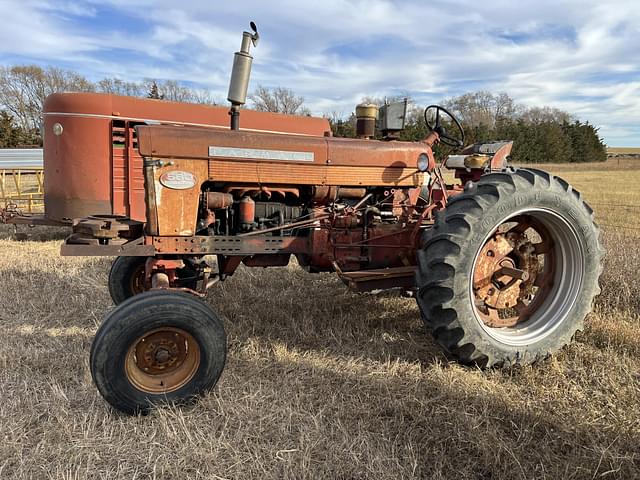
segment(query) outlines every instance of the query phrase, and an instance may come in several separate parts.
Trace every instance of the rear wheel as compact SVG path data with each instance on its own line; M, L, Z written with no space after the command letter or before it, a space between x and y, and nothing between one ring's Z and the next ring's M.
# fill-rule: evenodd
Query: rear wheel
M463 193L453 198L439 215L434 228L425 233L423 248L419 253L418 300L425 323L439 342L462 362L487 366L531 363L556 351L569 342L581 327L597 292L603 252L591 209L583 202L579 194L563 180L541 171L520 169L511 172L485 175L476 184L468 184Z
M183 403L214 387L222 372L226 357L226 338L222 322L206 304L188 294L168 291L154 291L140 294L124 302L109 313L97 332L91 348L90 363L92 377L100 393L114 408L127 413L144 412L155 405L167 402Z

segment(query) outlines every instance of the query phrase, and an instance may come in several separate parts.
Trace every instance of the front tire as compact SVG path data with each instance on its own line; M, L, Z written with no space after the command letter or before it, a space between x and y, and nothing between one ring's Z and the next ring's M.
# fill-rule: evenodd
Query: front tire
M145 291L145 264L148 257L124 256L116 258L111 267L108 280L109 293L115 305L119 305L129 298L142 293Z
M484 175L476 184L468 184L463 193L451 198L446 208L440 212L433 228L425 232L422 249L418 252L417 299L426 325L440 344L463 363L474 363L484 367L532 363L548 356L570 342L576 331L582 329L584 319L589 312L594 298L599 292L598 281L603 253L599 240L599 231L593 220L593 213L576 190L563 180L542 171L519 169L514 171Z
M129 414L143 413L156 405L168 402L184 403L213 388L217 382L223 370L226 358L226 337L222 322L209 306L189 294L169 291L153 291L143 293L127 300L110 312L98 330L91 347L90 364L92 378L102 396L116 409Z
M145 276L145 266L149 257L125 256L121 256L116 258L111 267L108 280L108 286L110 295L115 305L119 305L126 300L147 291L150 287L146 281ZM171 286L184 287L194 290L197 289L199 274L187 264L182 268L175 271L178 278L177 284Z

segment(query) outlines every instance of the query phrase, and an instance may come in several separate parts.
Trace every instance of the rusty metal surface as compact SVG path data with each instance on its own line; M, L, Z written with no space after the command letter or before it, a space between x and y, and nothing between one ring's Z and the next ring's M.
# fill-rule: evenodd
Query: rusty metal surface
M48 96L43 107L45 118L58 116L58 120L68 118L68 114L95 116L109 121L114 118L141 122L152 120L164 123L190 125L229 130L228 106L211 106L105 94L93 93L59 93ZM289 115L249 110L243 110L241 129L252 131L263 131L322 136L331 129L326 118Z
M123 120L114 120L111 125L112 133L112 178L112 206L114 214L126 215L137 220L145 220L145 206L144 202L145 194L144 179L142 174L143 160L137 149L137 138L135 132L135 123Z
M72 234L66 238L61 250L61 256L149 256L155 254L153 246L144 244L143 229L143 223L124 217L108 215L109 216L93 216L80 219L74 222Z
M209 164L209 178L223 181L243 183L251 182L278 183L290 182L297 185L364 186L414 186L422 183L423 175L414 168L378 167L364 166L360 167L352 166L287 164L285 168L282 164L267 163L256 165L256 163L231 161L227 160L211 160Z
M153 166L154 201L157 213L158 229L158 235L162 236L171 235L191 236L195 234L200 196L200 186L208 179L207 163L198 160L176 159L169 164ZM187 172L195 177L193 186L187 189L177 189L166 186L161 180L162 176L174 172Z
M45 215L56 220L65 220L95 214L113 214L111 199L112 195L111 162L111 142L110 119L48 116L45 113L44 126L45 132L51 132L54 123L64 124L64 132L59 136L48 133L44 134L44 169Z
M206 192L206 205L208 209L217 209L229 207L233 204L233 196L230 194L219 192Z
M326 205L335 201L339 198L343 198L358 199L364 197L366 194L366 188L354 188L334 186L317 185L313 187L313 201L322 205Z
M132 126L149 120L178 124L200 125L202 129L228 131L228 108L214 107L92 93L64 93L48 96L44 108L44 138L44 189L45 215L54 220L63 221L94 214L124 214L144 221L144 200L142 188L141 156L137 154ZM242 129L306 135L323 136L330 128L327 119L284 115L243 110ZM64 127L61 135L50 134L56 122ZM117 140L120 134L123 139L122 143Z
M169 393L179 389L192 379L200 365L200 349L197 342L191 334L182 329L171 327L163 327L147 332L132 343L125 357L125 373L128 380L140 391L153 394Z
M554 253L551 239L545 227L531 218L524 216L512 219L498 228L496 232L485 244L477 257L474 268L473 287L477 307L483 322L489 327L512 327L527 320L529 316L545 298L548 290L552 285L554 271L550 266L554 265L553 257ZM533 242L532 237L542 239L537 243Z
M221 132L198 128L176 127L168 125L151 125L138 127L140 155L173 158L209 158L209 147L213 146L220 147L312 153L314 158L310 163L350 166L367 166L415 169L418 156L428 150L427 145L420 142L406 142L396 141L392 142L360 140L329 137L296 136L267 134L256 134L248 132ZM228 156L228 159L246 163L251 157L239 159ZM267 161L256 156L255 161Z
M200 255L209 254L232 255L244 256L258 254L269 254L306 252L308 248L308 240L303 237L279 237L263 235L251 236L253 237L223 236L167 237L152 237L148 238L158 254L196 254Z
M396 169L407 169L416 170L419 155L428 151L427 146L421 142L357 140L342 138L327 138L328 156L331 165L354 166L372 166Z
M96 215L76 220L73 225L73 231L76 236L85 236L91 239L136 239L142 236L142 230L143 226L142 222L132 220L127 217L107 215Z
M490 166L492 170L499 170L505 167L513 146L513 142L511 141L509 142L505 142L505 145L501 146L498 150L493 156L491 160Z
M223 192L228 192L233 194L240 198L245 195L254 196L265 194L269 198L275 195L279 195L280 197L285 198L287 194L293 195L294 197L299 198L300 196L300 191L297 187L293 187L289 185L275 184L263 185L265 184L252 183L254 184L238 184L228 185L223 188Z
M153 245L144 245L133 242L129 242L121 245L80 244L64 243L61 247L60 256L152 256L156 253Z
M240 201L238 211L241 228L245 228L253 224L255 217L255 201L248 196L244 196Z
M402 275L404 276L399 276L387 278L373 278L366 281L349 281L347 285L351 291L358 292L369 292L379 290L386 290L396 288L401 288L409 291L415 287L415 275Z
M408 289L415 287L415 278L416 266L405 266L381 269L363 270L352 272L342 272L336 264L334 266L338 275L349 287L352 291L363 292L368 291L402 287Z
M312 153L314 157L313 162L324 163L326 159L326 141L325 137L288 135L249 132L245 131L218 131L209 129L189 127L179 127L168 125L150 125L138 127L139 152L146 157L209 159L209 147L252 149L256 150L265 149L269 150ZM247 163L245 158L238 158L237 161ZM284 162L277 163L282 166Z

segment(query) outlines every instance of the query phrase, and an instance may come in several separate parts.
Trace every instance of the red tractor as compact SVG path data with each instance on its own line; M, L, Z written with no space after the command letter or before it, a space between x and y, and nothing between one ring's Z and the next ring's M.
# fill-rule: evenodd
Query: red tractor
M562 348L582 326L598 288L603 253L592 210L566 181L542 171L507 167L511 141L471 145L437 164L432 149L440 142L457 147L464 146L464 132L456 117L440 106L429 106L424 113L430 133L420 142L403 142L395 139L404 122L405 103L357 107L357 140L303 132L241 130L241 105L245 102L251 64L250 45L259 39L254 24L251 32L244 32L241 50L236 53L229 92L231 129L141 122L134 127L146 210L142 219L112 214L108 206L91 216L74 219L74 231L62 247L62 255L118 255L110 271L109 288L117 307L109 312L94 338L90 357L91 374L101 394L114 408L127 412L143 411L163 401L184 401L213 387L222 373L227 352L223 324L211 308L199 299L209 288L233 274L239 266L262 267L287 265L292 254L308 272L335 272L349 288L358 291L400 288L416 297L425 324L438 342L459 361L487 367L532 363ZM443 171L450 169L458 180L447 185ZM60 174L64 174L64 159L59 159ZM381 140L375 140L376 123Z

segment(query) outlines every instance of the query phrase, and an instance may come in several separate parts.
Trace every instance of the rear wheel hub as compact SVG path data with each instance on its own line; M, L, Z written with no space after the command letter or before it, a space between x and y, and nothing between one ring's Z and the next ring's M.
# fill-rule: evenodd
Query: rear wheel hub
M487 327L513 327L527 320L530 314L546 293L545 289L552 287L553 271L553 245L548 230L540 223L524 215L509 220L500 226L484 245L476 258L473 279L473 289L476 307L482 321Z

